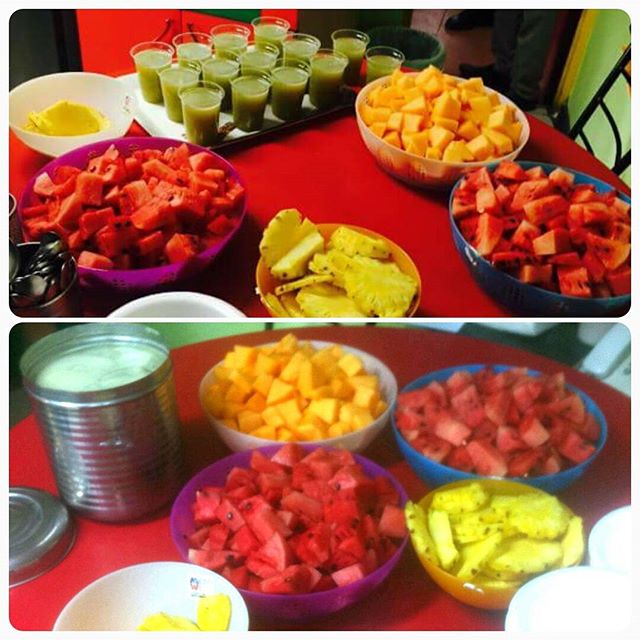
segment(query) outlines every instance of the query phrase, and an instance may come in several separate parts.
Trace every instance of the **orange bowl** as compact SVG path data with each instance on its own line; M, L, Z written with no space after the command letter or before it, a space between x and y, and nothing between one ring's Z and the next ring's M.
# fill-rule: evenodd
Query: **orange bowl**
M459 578L441 568L429 559L423 548L421 548L408 520L407 524L410 534L412 545L423 567L436 584L459 601L478 608L500 610L507 609L511 600L520 586L507 588L497 588L481 586ZM435 489L422 498L417 504L426 511L430 506L436 492L465 486L474 483L480 484L489 494L514 495L534 494L545 495L551 495L543 491L522 483L499 479L477 479L454 482ZM566 505L562 505L570 516L576 515ZM581 557L576 564L581 563Z
M326 242L338 227L343 226L375 239L384 240L389 245L392 259L401 271L415 280L418 285L416 294L409 308L405 317L411 317L416 313L420 303L421 295L421 279L420 274L414 262L402 248L384 236L368 229L353 225L334 223L320 223L316 225ZM283 283L272 276L264 260L260 257L256 269L256 279L257 291L263 305L269 312L272 317L283 317L267 298L267 294L273 294L276 287Z

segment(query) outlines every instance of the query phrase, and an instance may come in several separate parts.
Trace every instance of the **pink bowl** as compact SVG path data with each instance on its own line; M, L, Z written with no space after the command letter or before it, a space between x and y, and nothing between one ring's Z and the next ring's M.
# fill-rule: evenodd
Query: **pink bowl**
M236 222L235 226L214 245L189 260L150 268L125 270L103 270L84 267L77 267L81 285L88 288L105 289L117 289L124 292L141 292L162 288L195 275L204 270L227 244L240 227L246 212L247 200L245 192L232 215ZM137 149L158 149L163 151L168 148L180 145L182 141L167 138L151 137L124 137L98 142L76 149L57 158L46 165L27 183L18 203L18 216L20 221L22 209L38 203L37 196L32 192L36 178L43 173L52 174L57 167L64 165L85 168L89 160L104 153L111 144L122 154L127 156ZM220 156L201 146L186 143L192 155L204 151L211 154L215 158L217 167L224 170L246 188L246 186L233 166Z
M366 597L386 579L399 560L407 543L408 535L403 540L393 556L377 569L360 580L348 585L314 593L295 595L266 594L239 589L252 615L300 621L329 615L349 606ZM183 559L188 561L188 545L185 538L194 531L194 526L191 505L195 498L196 490L207 485L223 485L230 470L235 467L248 468L252 450L233 454L218 461L200 471L183 488L173 504L170 520L171 535L178 550ZM369 477L381 475L389 479L398 493L403 507L408 498L402 486L389 472L372 461L354 453L355 458ZM269 457L277 451L281 445L258 448L263 453ZM305 451L309 452L319 447L312 445L301 445Z

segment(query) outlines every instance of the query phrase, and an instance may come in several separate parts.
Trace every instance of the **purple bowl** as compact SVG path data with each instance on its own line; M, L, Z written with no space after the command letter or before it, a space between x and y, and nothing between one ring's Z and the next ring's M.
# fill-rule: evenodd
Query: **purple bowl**
M101 289L117 289L124 292L141 292L162 288L195 275L202 271L210 264L238 230L245 216L247 205L246 190L232 215L238 223L214 245L189 260L156 267L126 270L103 270L78 266L78 273L82 287ZM55 159L46 165L28 182L23 191L18 204L18 218L21 225L21 213L23 209L40 202L32 191L36 178L43 173L52 174L58 166L68 165L84 169L90 159L104 153L111 144L122 154L127 156L137 149L158 149L163 151L168 148L180 145L184 141L157 137L123 137L98 142L78 148ZM184 142L192 154L204 151L211 154L215 158L217 168L223 169L246 189L246 186L233 166L223 158L204 147Z
M393 556L377 569L360 580L345 586L319 592L297 595L265 594L242 589L240 591L252 615L300 621L329 615L349 606L366 597L386 579L399 560L407 543L408 535L403 540ZM194 526L191 505L195 498L196 490L207 485L219 486L223 485L229 472L235 467L247 468L253 451L249 450L233 454L218 461L200 471L183 488L173 504L170 520L171 535L180 554L184 560L188 562L188 546L185 537L194 532ZM368 476L373 477L381 475L389 479L398 493L403 506L408 498L402 486L389 472L372 461L360 455L352 454ZM274 445L257 449L269 457L283 445ZM310 452L319 447L314 445L300 445L305 451Z

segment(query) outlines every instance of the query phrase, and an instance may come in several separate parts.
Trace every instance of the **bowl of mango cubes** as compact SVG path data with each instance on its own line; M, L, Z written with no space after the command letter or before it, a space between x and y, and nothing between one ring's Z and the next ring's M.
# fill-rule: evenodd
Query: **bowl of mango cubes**
M443 73L435 67L430 66L419 72L404 72L400 70L366 85L358 95L355 106L359 130L365 144L381 167L395 177L414 186L425 188L448 188L465 173L495 161L515 159L528 141L530 130L525 114L509 99L484 85L481 78L464 79Z
M486 609L506 609L518 589L527 581L552 570L578 565L583 559L585 548L583 521L555 496L525 484L499 479L482 479L454 482L430 492L418 502L406 502L405 515L414 551L428 574L442 589L465 604Z
M242 451L281 442L309 442L356 452L365 449L389 421L391 408L397 396L397 382L392 372L382 361L367 353L349 346L320 341L299 341L294 334L287 334L277 342L256 346L237 345L205 375L200 384L199 393L201 405L210 423L225 444L233 451Z
M393 317L411 317L417 312L421 295L421 278L416 266L407 253L389 239L368 229L350 225L330 223L314 223L295 209L284 209L276 214L265 229L259 247L261 256L256 269L256 290L265 307L273 317L324 317L328 318Z

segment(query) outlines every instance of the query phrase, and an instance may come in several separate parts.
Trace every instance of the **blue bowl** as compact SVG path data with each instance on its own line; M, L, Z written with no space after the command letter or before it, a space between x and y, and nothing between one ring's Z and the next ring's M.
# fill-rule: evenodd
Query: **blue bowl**
M570 384L566 384L567 389L579 395L585 405L585 409L595 417L600 428L600 434L596 444L596 449L592 456L583 462L554 474L530 477L509 477L504 479L523 483L551 493L562 491L579 479L600 453L607 439L607 426L606 419L597 405L587 394ZM392 409L392 428L398 445L402 453L416 474L431 488L457 481L486 477L476 474L465 472L434 461L421 454L406 441L396 424L395 415L397 407L397 400ZM472 374L489 365L498 372L512 369L512 365L497 365L469 364L438 370L424 375L404 387L400 393L423 388L433 381L444 382L454 373L460 371L467 371ZM528 370L529 374L536 377L542 374L538 371Z
M577 317L610 316L622 316L628 311L631 299L630 295L588 299L563 295L524 283L507 273L496 268L476 251L474 247L464 238L452 214L453 197L463 178L460 178L451 191L449 205L449 218L455 246L465 262L477 284L491 297L515 315L528 316L572 316ZM574 184L593 184L598 193L609 192L616 189L610 185L586 174L564 167L559 167L575 175ZM525 170L540 165L547 175L559 165L525 161L517 162ZM628 203L632 202L627 195L618 191L616 195ZM491 172L499 163L497 162L486 166Z

